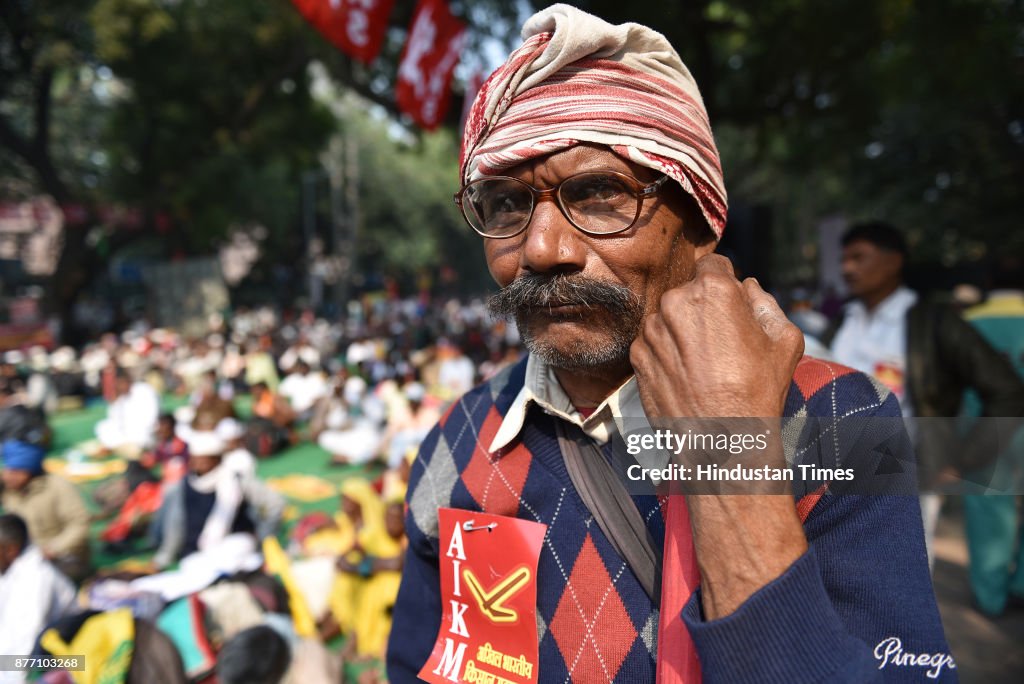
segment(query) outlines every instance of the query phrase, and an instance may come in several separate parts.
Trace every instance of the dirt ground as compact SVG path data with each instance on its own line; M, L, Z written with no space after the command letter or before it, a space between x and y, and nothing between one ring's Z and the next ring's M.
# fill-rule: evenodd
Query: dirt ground
M945 503L936 538L936 561L933 576L935 590L947 637L958 667L960 681L966 684L1018 684L1024 681L1024 609L1009 613L996 620L989 619L971 608L971 598L968 582L968 555L964 535L960 502L950 497Z

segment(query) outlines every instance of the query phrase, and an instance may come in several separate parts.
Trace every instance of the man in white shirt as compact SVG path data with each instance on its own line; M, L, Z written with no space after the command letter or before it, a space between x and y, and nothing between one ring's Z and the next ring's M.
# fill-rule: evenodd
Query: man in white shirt
M309 364L302 360L298 360L294 365L292 372L283 380L279 388L279 394L287 398L292 408L300 421L308 421L311 416L313 408L317 401L326 395L328 389L326 380L320 372L312 372Z
M923 299L903 285L903 272L910 253L900 232L886 223L874 222L854 225L842 236L842 273L853 299L845 308L834 334L826 333L834 360L873 376L898 396L904 418L950 418L958 415L965 389L972 388L983 398L985 416L1018 416L1024 408L1024 388L1008 361L997 352L949 306ZM934 422L907 426L917 446L923 523L930 561L933 561L932 539L941 507L941 497L934 489L958 475L986 464L973 463L963 454L950 454L949 446L936 438L939 433Z
M41 632L47 625L72 612L74 608L75 590L71 582L45 558L39 548L31 544L25 522L17 514L0 515L0 653L26 656L32 653L35 642ZM0 682L24 682L24 673L0 673Z
M96 425L95 434L105 452L121 452L127 454L137 454L151 444L160 413L159 397L153 387L144 382L133 382L130 376L124 371L119 371L115 381L116 399L110 404L106 418Z

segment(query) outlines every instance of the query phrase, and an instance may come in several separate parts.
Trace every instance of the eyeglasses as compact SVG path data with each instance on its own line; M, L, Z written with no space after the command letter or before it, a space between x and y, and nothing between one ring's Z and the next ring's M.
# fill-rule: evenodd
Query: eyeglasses
M584 233L592 235L607 235L622 232L633 226L641 214L644 199L657 193L669 177L665 176L646 185L631 176L611 171L579 173L564 179L552 188L539 189L519 179L500 176L485 177L471 182L454 195L454 201L460 208L468 224L482 236L495 239L511 238L523 232L530 223L538 201L545 197L552 197L571 224Z

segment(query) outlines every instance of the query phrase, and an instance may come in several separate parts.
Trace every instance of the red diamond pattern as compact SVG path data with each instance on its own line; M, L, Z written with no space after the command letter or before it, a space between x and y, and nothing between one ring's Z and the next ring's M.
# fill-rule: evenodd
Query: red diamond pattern
M824 386L840 377L857 372L852 369L842 365L823 361L812 357L803 357L796 367L793 380L797 385L805 399L809 399Z
M549 627L564 659L572 681L592 683L613 681L635 640L637 633L607 570L591 538L588 533L577 557L567 584Z
M501 415L492 407L481 427L471 459L461 476L463 482L476 502L483 511L497 515L514 516L518 513L522 489L527 478L532 456L520 441L513 447L491 456L488 449L502 421Z

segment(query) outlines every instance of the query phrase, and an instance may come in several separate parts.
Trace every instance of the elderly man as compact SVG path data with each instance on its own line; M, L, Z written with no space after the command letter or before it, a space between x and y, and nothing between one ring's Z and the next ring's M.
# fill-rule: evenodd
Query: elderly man
M198 551L211 551L221 545L229 535L240 533L251 534L259 540L276 533L283 515L284 499L256 477L253 467L240 466L233 449L230 462L225 462L224 456L230 446L214 431L191 431L186 435L189 454L189 474L166 492L163 503L161 544L154 558L154 566L162 570L183 557Z
M783 416L824 417L820 435L808 423L795 453L832 463L848 452L864 459L884 439L887 455L909 463L907 434L890 420L872 428L892 433L863 435L838 423L846 416L899 417L898 403L885 389L853 370L802 358L802 336L755 280L737 281L727 260L712 254L726 220L726 197L718 156L698 87L665 37L641 25L614 26L566 5L554 5L526 21L523 45L483 84L466 123L459 202L469 225L482 235L489 270L502 288L491 308L515 318L530 355L458 400L426 439L411 472L406 526L409 544L388 652L389 681L527 681L632 682L865 681L955 677L929 580L919 512L914 497L843 495L828 479L812 492L795 484L783 495L615 496L619 483L602 475L623 419L758 417L778 424ZM781 467L791 449L769 428L766 455Z
M71 482L43 471L45 448L37 443L8 438L2 445L3 470L2 475L3 490L0 503L5 512L16 514L24 520L34 543L45 557L70 578L77 581L87 576L90 570L89 527L89 515L81 494Z
M117 371L114 382L115 398L108 408L107 417L96 424L95 433L100 446L100 452L107 454L116 452L125 456L138 457L146 447L151 445L160 413L160 401L156 391L147 383L140 381L134 381L128 371L122 369Z

